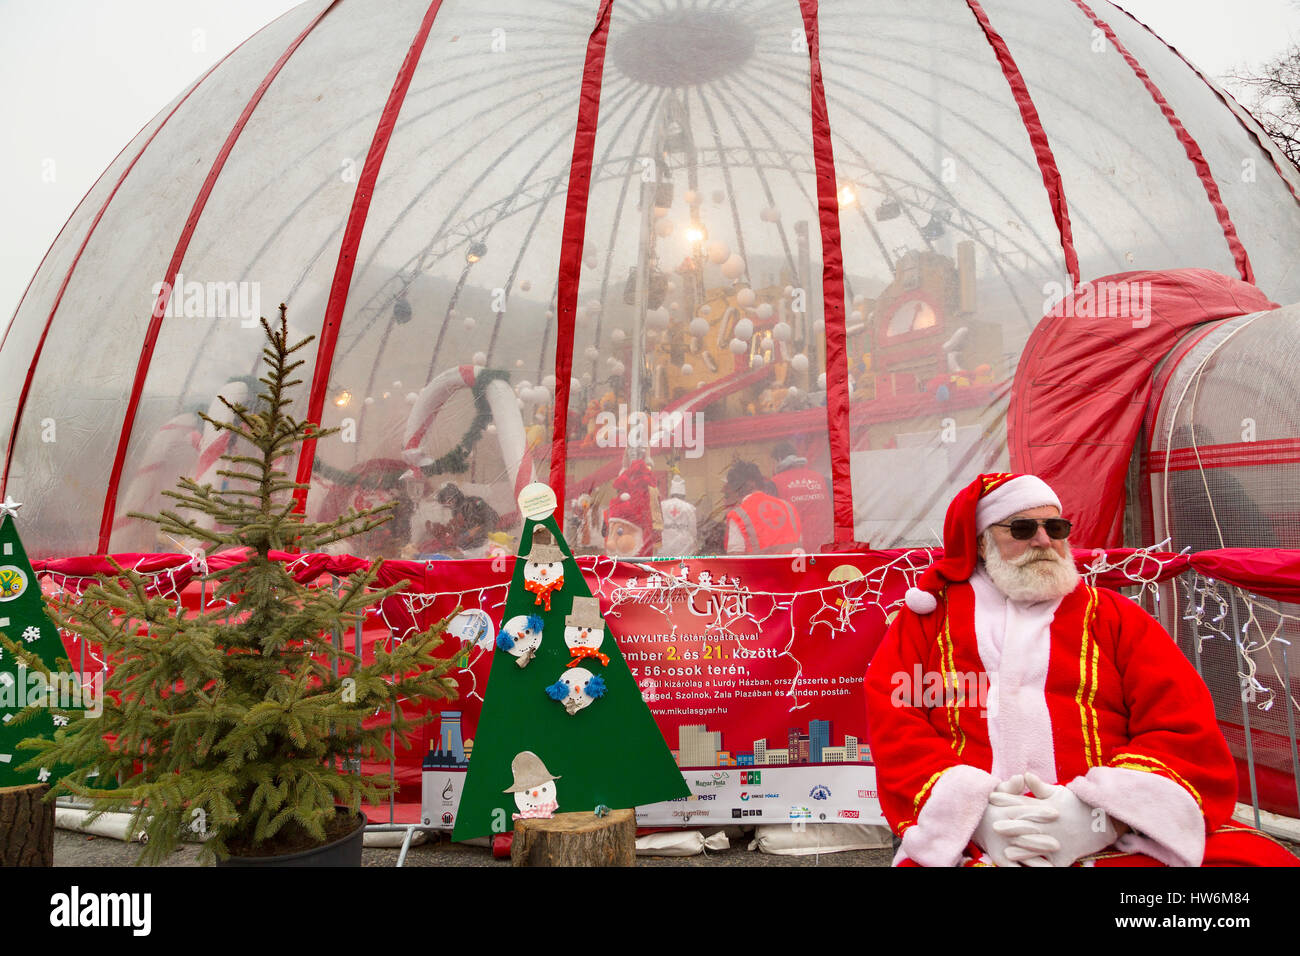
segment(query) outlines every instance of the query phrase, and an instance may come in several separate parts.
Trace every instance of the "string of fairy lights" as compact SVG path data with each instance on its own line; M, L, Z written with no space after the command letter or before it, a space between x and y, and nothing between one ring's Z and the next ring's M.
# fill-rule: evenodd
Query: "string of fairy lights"
M657 613L664 623L656 638L671 645L682 635L676 608L688 603L693 620L692 637L735 661L752 652L741 643L756 633L771 633L778 618L788 639L774 656L789 660L793 669L784 690L792 712L811 704L803 699L805 663L796 655L796 641L819 636L831 640L862 625L861 614L874 615L881 627L890 622L903 602L902 595L934 558L931 548L901 550L889 560L865 570L843 563L844 578L812 586L774 590L757 589L741 584L739 577L695 567L693 560L639 563L598 555L578 559L593 593L604 598L606 620L619 621L632 605ZM1278 702L1278 687L1287 689L1285 655L1292 642L1283 635L1288 621L1300 627L1300 615L1287 613L1273 601L1192 569L1172 577L1168 569L1186 556L1165 551L1169 539L1151 546L1118 553L1096 550L1080 572L1087 584L1120 578L1139 600L1149 599L1158 617L1163 586L1172 580L1185 591L1185 606L1179 617L1192 632L1197 660L1207 641L1221 640L1237 648L1242 700L1267 713ZM444 619L475 609L495 621L503 612L510 583L508 579L456 589L422 591L414 586L395 595L400 614L383 602L364 613L384 623L391 641L402 642L434 608L455 608ZM127 568L144 578L148 592L176 603L177 614L184 613L182 594L197 574L202 580L201 611L237 603L206 592L210 573L206 553L196 548L185 552L190 561L166 569L145 570L143 557ZM49 580L48 599L76 603L95 577L47 570L40 573ZM491 640L474 642L459 672L467 684L466 697L483 700L473 667L493 648ZM801 575L828 556L791 555L791 573ZM290 574L308 571L313 554L284 559ZM88 643L83 652L103 671L108 665ZM656 683L648 677L642 684L647 701L655 700ZM1300 712L1300 701L1283 690L1281 696ZM75 647L80 636L64 631ZM1260 679L1271 673L1272 684ZM629 565L638 572L628 577Z

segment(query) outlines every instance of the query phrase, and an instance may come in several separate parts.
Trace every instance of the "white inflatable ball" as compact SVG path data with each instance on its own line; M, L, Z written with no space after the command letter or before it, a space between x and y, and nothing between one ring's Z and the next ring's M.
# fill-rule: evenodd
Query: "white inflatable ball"
M761 368L765 363L762 353L757 353L752 356L750 362L752 368Z
M756 310L756 314L760 320L766 321L771 319L774 311L772 305L768 303L762 303Z
M746 341L752 338L754 331L754 326L752 320L745 318L737 322L734 329L734 334L736 338Z
M466 317L463 321L463 325L466 330L472 330L476 324L476 320L472 317Z
M823 319L817 319L814 324L814 333L819 336L824 335L825 331L825 323Z
M614 343L619 344L623 343L626 338L626 333L621 329L615 329L611 334L611 339Z
M497 430L495 423L489 423L485 429L486 433L491 434L495 434Z
M817 381L817 386L819 390L826 390L826 373L823 372L819 374Z
M399 389L403 386L401 380L394 380L392 384L392 389Z
M763 221L773 223L779 222L781 217L780 212L775 206L768 206L760 211L760 217Z
M417 393L413 392L409 392L406 396L406 400L408 404L413 404L417 401L418 397Z
M809 369L809 360L807 355L802 353L796 353L790 360L791 367L797 372L804 373Z
M710 327L708 321L703 318L697 317L690 322L689 327L690 334L697 337L701 337L707 334Z
M773 337L779 342L789 342L792 338L792 329L790 325L783 321L776 323L772 330Z
M790 386L787 391L787 393L790 398L794 398L798 397L800 393L800 389L796 386Z
M670 210L666 207L658 206L653 207L653 215L655 219L662 219L668 215Z
M557 385L557 378L553 375L549 375L544 377L541 384L549 391L553 392Z
M688 376L692 374L694 370L692 365L690 363L686 363L681 366L681 374Z
M375 400L373 397L366 396L363 401L363 404L369 406L374 404Z
M519 286L520 290L524 292L530 291L532 287L532 284L530 280L525 279L520 281Z
M472 359L472 364L479 366L486 366L487 362L487 358L486 353L480 351L473 354Z
M687 190L683 195L684 202L688 205L693 205L699 203L699 197L697 192L693 190Z
M659 219L655 224L654 230L657 236L666 238L671 235L674 229L674 223L668 219Z
M620 376L624 374L625 368L624 364L620 361L615 361L611 368L611 375Z
M589 359L594 360L598 359L600 354L598 349L593 346L590 346L585 349L585 356Z
M524 362L521 358L520 360L516 360L515 365L516 368L524 368Z
M787 285L784 290L784 294L787 298L793 296L794 292L794 287L790 285Z
M747 288L740 290L737 294L737 304L743 308L750 308L756 303L756 295L752 289Z
M744 341L738 338L733 338L730 343L729 347L732 353L738 355L742 354L748 351L748 344Z
M856 309L851 312L850 317L853 322L861 322L865 320L865 317L862 311Z
M647 326L653 329L663 329L668 327L670 318L668 310L662 306L658 308L649 310L646 315L646 322Z
M741 256L733 254L721 264L720 270L725 277L732 280L740 278L745 273L745 262Z
M726 243L720 240L715 240L708 243L707 250L707 254L709 261L715 264L721 264L727 260L731 254L729 247Z

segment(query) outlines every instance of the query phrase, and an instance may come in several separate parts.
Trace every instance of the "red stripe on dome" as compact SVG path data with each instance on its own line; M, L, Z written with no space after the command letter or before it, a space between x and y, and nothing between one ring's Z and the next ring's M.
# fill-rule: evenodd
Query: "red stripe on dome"
M834 544L851 544L855 541L851 479L847 339L845 324L843 265L838 205L838 187L819 51L818 0L800 0L810 60L810 114L823 259L823 297L826 355L827 417L831 472ZM809 549L819 549L829 542L808 542Z
M558 276L556 315L555 405L553 422L550 483L563 514L565 499L565 473L569 399L572 374L572 356L577 299L599 108L605 54L613 0L602 0L588 42L584 66L562 235Z
M1265 135L1261 135L1261 128L1254 128L1242 118L1242 113L1255 119L1249 110L1234 98L1231 93L1215 84L1193 63L1176 48L1145 23L1130 12L1117 6L1117 9L1168 49L1193 71L1233 114L1239 123L1256 142L1268 158L1295 199L1300 203L1300 194L1283 171L1278 161L1279 154L1275 153ZM1296 168L1293 162L1291 167Z
M306 421L319 426L321 419L343 312L346 305L356 262L357 251L364 231L377 178L403 104L442 0L431 1L397 74L382 112L359 179L344 233L323 321L310 394ZM316 451L316 438L308 438L301 446L296 481L304 485L310 482ZM300 513L305 512L307 488L301 487L294 490L295 508Z
M195 200L164 277L164 290L171 290L207 201L228 157L252 114L268 88L288 60L308 35L339 0L333 1L318 13L281 55L251 97L222 146ZM101 518L98 553L107 553L109 545L120 481L137 411L159 332L170 293L163 291L155 305L142 348L111 471Z
M55 315L82 255L102 218L122 185L144 153L172 117L207 78L249 40L251 36L229 52L203 74L181 98L140 148L120 177L96 214L73 259L57 292L29 365L14 414L14 420L6 447L3 473L0 477L0 495L6 491L15 443L15 438L39 361ZM28 285L0 341L0 351L2 351L25 298L46 259L81 206L80 202L50 246ZM86 196L93 192L108 171L126 151L129 141L91 187ZM254 35L268 28L287 14L283 14ZM147 121L132 141L149 126Z
M1039 167L1059 233L1067 271L1076 287L1080 279L1079 263L1072 235L1072 226L1061 174L1045 130L1023 77L1003 37L994 29L987 14L978 0L967 0L967 5L977 20L996 56L1019 110Z
M1072 1L1097 28L1102 30L1145 87L1177 136L1202 183L1242 279L1254 285L1255 280L1248 254L1238 235L1206 159L1196 141L1178 118L1172 107L1146 71L1116 35L1108 23L1100 19L1084 0Z

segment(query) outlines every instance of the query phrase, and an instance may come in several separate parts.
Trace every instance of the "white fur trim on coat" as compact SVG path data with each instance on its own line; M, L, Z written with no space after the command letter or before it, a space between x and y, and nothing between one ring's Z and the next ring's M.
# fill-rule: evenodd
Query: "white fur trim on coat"
M1003 521L1016 513L1050 505L1061 510L1061 504L1055 492L1040 478L1030 475L1021 475L990 492L979 500L976 510L976 533L983 533L989 526Z
M935 785L915 824L904 832L899 852L894 861L895 866L907 858L923 866L950 867L958 864L988 805L988 798L999 783L991 774L970 765L958 765L943 773Z
M1146 854L1169 866L1199 867L1203 860L1205 845L1205 824L1203 815L1194 798L1182 786L1156 773L1113 767L1092 767L1084 777L1076 778L1066 786L1084 802L1103 811L1137 831L1125 834L1115 843L1115 848L1124 852Z

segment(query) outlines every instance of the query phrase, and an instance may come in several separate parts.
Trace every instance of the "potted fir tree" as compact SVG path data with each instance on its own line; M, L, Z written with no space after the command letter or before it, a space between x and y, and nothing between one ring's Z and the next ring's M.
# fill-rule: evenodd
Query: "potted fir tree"
M123 568L85 590L79 603L52 609L56 624L101 647L111 665L101 719L87 719L74 712L52 740L30 740L21 745L39 753L28 765L80 767L57 781L52 796L63 792L90 801L95 811L128 810L135 814L132 829L149 835L140 862L159 862L190 831L206 833L205 856L235 862L276 858L288 865L316 865L303 854L345 845L358 865L364 822L359 806L386 797L393 781L341 771L361 758L387 759L390 729L404 746L417 722L404 716L398 700L454 697L456 684L447 674L459 661L436 656L443 638L441 625L376 651L369 665L332 643L331 634L353 626L357 615L402 588L372 589L379 561L345 579L340 591L300 584L271 551L315 552L329 543L368 531L388 519L387 507L348 513L333 521L313 524L295 512L292 491L299 486L278 468L315 428L288 415L290 376L303 362L290 358L311 339L289 346L283 304L277 329L262 319L267 338L265 389L255 410L227 402L233 421L204 420L241 438L256 454L226 456L227 491L184 478L170 495L179 505L153 518L165 533L201 540L206 551L246 548L241 563L205 578L218 583L208 609L178 614L174 601L147 593L145 577ZM121 785L112 790L95 783L119 778ZM392 715L375 726L375 714ZM181 510L210 518L182 517Z

